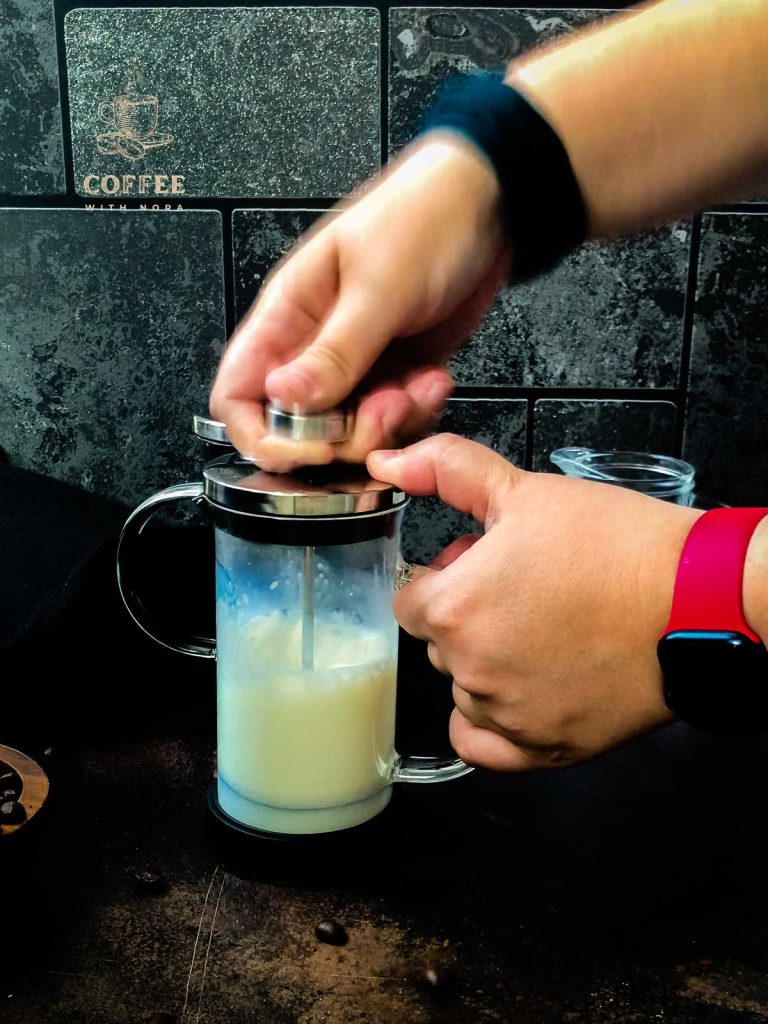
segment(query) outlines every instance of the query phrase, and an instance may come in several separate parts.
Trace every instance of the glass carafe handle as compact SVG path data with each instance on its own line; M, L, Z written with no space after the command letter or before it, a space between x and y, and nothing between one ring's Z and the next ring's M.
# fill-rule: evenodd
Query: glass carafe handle
M135 556L141 541L141 534L150 519L161 507L187 500L199 503L203 500L203 483L186 483L167 488L155 494L138 506L128 518L121 533L117 553L117 578L122 599L130 615L144 632L161 645L176 651L200 657L215 658L216 644L213 638L197 636L183 636L171 635L169 624L164 624L144 605L134 575Z
M431 783L449 781L467 774L475 769L459 758L411 756L398 757L393 767L392 782ZM402 561L398 565L396 574L395 589L399 590L415 578L414 570L429 571Z
M395 763L392 776L392 782L423 783L431 783L448 781L461 777L471 772L475 769L458 758L407 756L398 758Z

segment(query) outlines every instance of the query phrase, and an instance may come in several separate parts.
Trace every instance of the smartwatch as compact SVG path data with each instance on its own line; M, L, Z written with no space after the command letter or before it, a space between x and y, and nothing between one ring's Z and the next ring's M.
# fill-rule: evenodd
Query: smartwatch
M744 619L742 595L744 565L748 547L756 527L768 512L768 508L722 508L705 512L694 524L685 543L678 568L669 623L658 643L657 650L664 680L664 699L669 708L694 727L715 731L752 732L768 731L768 650Z

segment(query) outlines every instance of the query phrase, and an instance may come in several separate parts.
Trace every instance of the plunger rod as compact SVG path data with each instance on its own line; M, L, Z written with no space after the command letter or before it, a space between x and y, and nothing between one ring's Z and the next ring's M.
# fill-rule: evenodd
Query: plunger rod
M314 664L314 546L304 546L303 565L301 587L302 610L301 647L301 662L303 670L313 670Z

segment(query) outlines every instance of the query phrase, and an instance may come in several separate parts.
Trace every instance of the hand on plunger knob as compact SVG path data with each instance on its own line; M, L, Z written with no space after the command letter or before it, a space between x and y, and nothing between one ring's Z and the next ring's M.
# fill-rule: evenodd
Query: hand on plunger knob
M498 215L499 187L491 170L467 143L443 140L418 143L378 178L375 186L342 211L324 217L267 280L256 301L235 332L221 362L211 396L211 413L225 422L234 446L269 470L293 468L285 463L321 464L337 459L361 463L370 450L418 438L431 430L453 387L450 373L442 366L478 323L502 281L507 267ZM320 442L275 441L266 434L264 402L275 401L286 409L312 413L330 408L348 399L357 407L355 430L348 441L335 446Z

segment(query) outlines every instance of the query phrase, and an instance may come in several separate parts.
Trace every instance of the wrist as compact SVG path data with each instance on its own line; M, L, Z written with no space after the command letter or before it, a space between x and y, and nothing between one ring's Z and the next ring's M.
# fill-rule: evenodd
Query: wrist
M385 183L399 203L413 193L421 209L428 205L439 210L442 222L452 221L450 231L460 230L472 236L480 233L487 237L490 232L501 243L504 234L502 190L493 168L486 156L465 137L448 129L434 129L419 137L406 148L388 170ZM466 222L456 226L455 220Z
M669 622L659 641L657 651L664 678L664 701L684 720L695 727L718 731L766 731L768 727L768 653L758 631L765 625L766 597L764 590L767 535L765 531L766 507L715 508L698 519L686 540L678 570Z
M549 121L521 93L494 74L480 73L472 75L458 76L446 83L426 118L424 130L428 134L438 131L464 136L495 171L502 199L501 208L506 237L514 253L514 274L519 279L530 278L553 268L573 248L584 240L585 228L584 203L565 148Z

